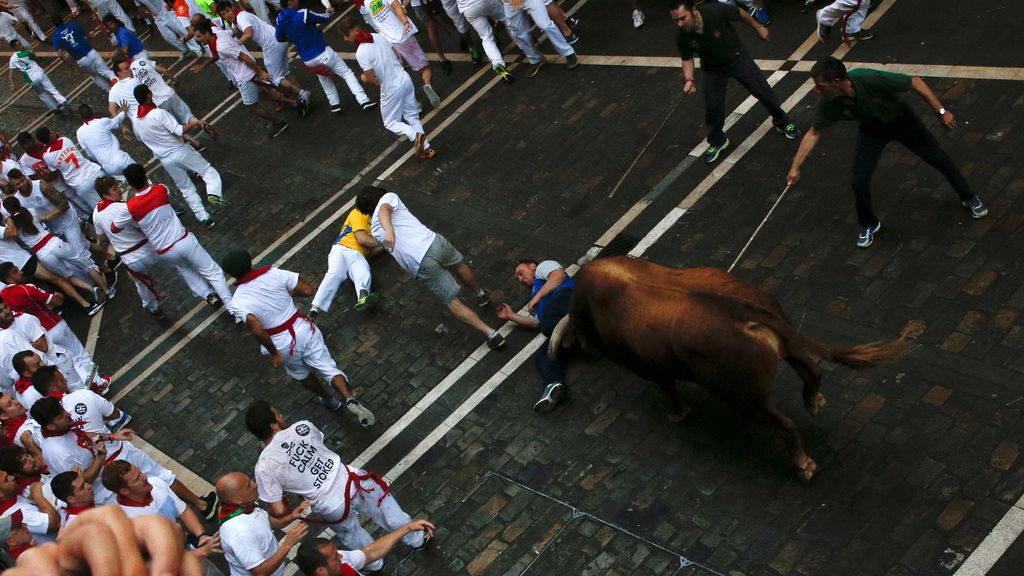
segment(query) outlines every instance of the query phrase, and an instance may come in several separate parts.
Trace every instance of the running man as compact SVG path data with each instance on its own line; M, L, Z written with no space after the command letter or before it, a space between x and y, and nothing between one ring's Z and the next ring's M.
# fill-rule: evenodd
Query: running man
M432 107L440 107L441 100L432 87L432 72L425 55L415 36L418 30L398 0L379 0L367 2L366 0L353 0L364 20L381 36L388 41L399 58L415 72L419 72L424 85L423 89Z
M37 94L46 107L53 113L61 112L66 114L69 109L68 101L53 84L45 72L37 63L35 54L22 45L19 39L14 39L9 42L13 52L9 64L8 76L11 92L15 92L14 71L18 71L26 82Z
M79 115L83 122L76 132L76 136L81 150L98 163L106 174L120 178L124 169L129 165L135 163L134 159L121 148L115 133L127 118L129 111L118 111L111 117L97 117L89 104L83 104L78 107Z
M90 76L95 85L104 91L108 91L116 77L99 54L93 48L83 27L75 21L65 23L61 16L54 14L53 19L55 30L52 43L60 58L67 63L77 65Z

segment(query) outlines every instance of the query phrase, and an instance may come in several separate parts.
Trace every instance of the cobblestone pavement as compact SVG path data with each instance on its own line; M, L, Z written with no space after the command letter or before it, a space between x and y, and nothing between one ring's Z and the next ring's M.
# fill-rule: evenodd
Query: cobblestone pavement
M395 493L409 512L439 521L439 534L430 552L398 552L389 559L389 571L400 574L948 575L955 572L1024 493L1024 462L1018 457L1024 432L1024 333L1022 276L1024 165L1024 54L1014 48L1024 17L1007 2L944 3L941 9L922 0L885 0L872 27L878 37L848 51L849 62L916 66L961 124L946 134L919 100L913 104L991 208L988 219L972 221L939 175L900 147L887 148L874 181L876 207L886 227L868 251L853 247L857 229L847 180L855 135L852 125L830 128L805 167L802 182L787 193L738 262L734 273L774 294L804 334L837 344L909 336L914 344L907 357L889 367L862 372L828 366L823 387L829 406L813 420L801 410L795 374L783 366L775 388L779 406L796 419L819 472L812 485L799 484L788 464L781 438L693 386L683 386L693 412L682 424L670 424L661 392L592 353L573 364L568 399L547 417L530 411L541 386L530 362L506 365L534 335L514 330L504 351L482 353L478 336L456 322L386 257L372 262L383 307L358 315L347 285L319 326L358 394L379 418L374 429L361 430L347 414L329 415L257 353L256 343L222 315L215 317L170 278L166 283L167 322L155 323L141 310L129 285L103 312L95 354L105 371L118 373L114 391L142 438L209 482L230 469L251 470L259 449L239 417L253 397L267 398L295 419L308 417L322 426L343 457L392 475ZM628 248L647 235L712 172L689 153L703 138L701 96L682 99L672 24L660 2L641 0L648 21L640 31L630 28L628 2L593 0L577 3L584 65L570 72L554 60L538 75L504 86L463 58L451 76L435 73L435 88L449 101L426 123L439 156L420 162L381 128L379 114L359 111L349 96L342 116L331 117L311 75L299 72L318 108L304 121L286 111L293 126L281 139L269 143L260 124L236 106L217 121L223 136L206 155L224 176L228 205L212 230L195 230L214 257L238 245L318 282L325 272L328 247L356 190L378 178L466 255L483 284L516 307L528 299L510 272L521 257L576 262L633 207L618 239ZM743 113L729 131L734 147L715 169L721 176L692 207L647 246L643 256L667 265L730 267L780 195L796 143L755 132L768 116L758 105ZM758 44L748 29L740 33L785 100L806 85L808 64L837 48L808 44L814 17L791 0L773 3L772 41ZM197 77L186 70L177 87L196 112L216 118L237 99L213 67ZM8 134L30 123L42 109L33 96L0 105ZM1020 572L1020 541L989 573L1001 576ZM794 98L793 120L805 128L813 117L814 96ZM471 410L457 410L498 373L508 378ZM82 75L61 64L50 76L62 90L82 83ZM372 443L412 409L419 415L381 447ZM410 464L403 459L437 429L441 439ZM425 399L456 368L465 372L429 404ZM105 106L99 90L89 86L73 101ZM733 83L727 102L732 111L746 95ZM69 134L77 124L60 117L48 125ZM80 335L87 334L87 318L70 318ZM148 159L133 142L125 146L139 159ZM343 40L334 29L327 34L339 49Z

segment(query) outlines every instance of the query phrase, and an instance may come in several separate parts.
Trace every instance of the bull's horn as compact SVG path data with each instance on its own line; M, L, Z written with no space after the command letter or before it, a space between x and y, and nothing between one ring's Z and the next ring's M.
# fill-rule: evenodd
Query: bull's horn
M570 323L570 316L567 314L559 321L553 331L549 341L547 354L549 358L553 359L556 358L558 353L561 342Z

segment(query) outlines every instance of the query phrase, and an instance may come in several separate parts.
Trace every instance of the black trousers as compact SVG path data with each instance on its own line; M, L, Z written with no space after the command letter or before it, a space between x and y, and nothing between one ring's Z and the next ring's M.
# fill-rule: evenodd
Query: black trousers
M739 54L730 64L720 68L702 68L704 79L705 113L705 122L709 130L707 141L710 146L721 146L727 140L724 132L725 114L725 100L729 78L735 79L768 110L772 117L775 126L782 127L790 123L788 115L781 107L775 94L764 75L749 55L744 52Z
M566 368L568 361L574 353L572 348L560 348L557 355L554 359L548 357L548 339L542 347L536 351L533 358L535 366L540 375L545 386L557 382L564 382ZM549 338L558 322L568 313L572 295L572 290L562 290L548 297L544 303L541 316L539 320L541 332Z
M854 193L859 225L863 227L875 226L879 221L873 210L870 186L870 182L884 148L891 141L898 142L944 175L962 202L971 198L975 195L961 172L916 114L907 105L896 121L882 129L876 128L866 129L862 127L858 132L851 182Z

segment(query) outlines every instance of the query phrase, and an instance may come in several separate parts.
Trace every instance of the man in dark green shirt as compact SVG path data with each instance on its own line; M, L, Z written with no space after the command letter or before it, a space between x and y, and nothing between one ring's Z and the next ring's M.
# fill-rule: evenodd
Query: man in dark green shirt
M700 54L704 83L705 111L709 146L705 152L705 161L709 164L717 160L721 152L730 145L724 131L726 91L729 79L734 78L765 106L771 114L776 130L792 140L800 136L800 131L789 119L767 81L742 44L732 23L742 20L755 29L762 40L768 40L768 30L760 24L746 11L730 5L713 2L694 7L694 0L672 0L670 12L678 27L677 47L680 53L684 80L683 94L693 94L696 90L694 74L694 56Z
M891 141L897 141L942 173L975 219L986 217L988 211L981 199L973 192L960 171L907 103L903 101L902 94L912 90L920 95L941 118L944 126L952 130L956 125L953 113L943 107L936 96L921 78L871 69L856 69L847 71L844 64L836 58L826 57L814 65L811 74L817 92L822 96L812 128L805 135L795 156L787 179L790 187L800 180L800 168L817 143L824 128L841 121L857 121L859 128L851 184L855 193L858 221L862 229L856 245L863 248L870 246L881 225L872 208L870 181L885 146Z

